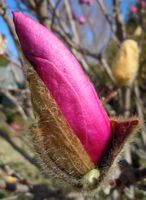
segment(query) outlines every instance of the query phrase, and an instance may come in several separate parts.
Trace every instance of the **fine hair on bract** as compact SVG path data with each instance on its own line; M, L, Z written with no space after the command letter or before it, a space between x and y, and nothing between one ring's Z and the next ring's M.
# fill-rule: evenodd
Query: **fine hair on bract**
M103 186L107 184L108 182L112 180L112 176L114 173L114 171L117 167L118 163L120 160L123 154L132 142L134 142L134 139L136 135L139 131L141 127L141 123L137 117L132 117L128 119L124 119L123 117L113 117L109 120L111 121L112 137L111 142L109 145L108 151L106 153L102 161L101 166L101 177L102 181L101 186Z
M62 179L68 181L70 178L79 180L82 176L95 167L79 140L75 135L60 111L55 101L51 95L49 91L39 77L31 65L25 60L28 66L26 71L30 89L31 91L31 99L35 116L37 123L37 125L32 128L33 132L33 138L36 151L39 153L42 160L49 168L53 168L52 170ZM73 181L77 183L73 184L74 185L79 184L79 181Z
M108 182L112 176L112 172L115 168L121 156L120 156L123 151L129 142L130 143L137 132L137 130L140 126L139 119L136 117L131 118L126 120L122 118L110 118L111 125L112 137L109 145L105 154L101 160L101 163L96 167L91 161L83 146L79 140L74 134L73 131L62 114L50 92L46 87L43 82L39 77L29 62L25 60L26 66L26 73L30 88L31 92L31 99L36 120L35 125L31 128L32 132L32 137L35 150L39 156L39 158L46 167L45 171L49 173L51 177L58 178L64 182L68 183L78 189L89 191L97 191L99 188L99 186L105 186ZM90 185L90 180L94 183Z

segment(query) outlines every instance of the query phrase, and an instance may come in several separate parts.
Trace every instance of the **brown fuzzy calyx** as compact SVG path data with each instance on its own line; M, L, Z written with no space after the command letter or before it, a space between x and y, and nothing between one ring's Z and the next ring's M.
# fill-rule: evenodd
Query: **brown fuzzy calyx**
M27 77L29 82L29 86L31 91L31 99L34 111L37 121L37 126L32 129L33 135L34 145L36 150L40 156L40 158L46 167L53 172L56 176L64 181L69 183L77 188L81 189L89 190L93 190L97 188L105 183L109 180L110 176L120 157L119 156L123 151L125 144L129 143L129 139L133 138L138 128L140 123L138 118L132 118L127 120L119 119L114 118L110 120L111 122L111 127L112 137L105 153L98 168L91 161L89 156L78 138L74 133L67 121L61 112L55 100L43 82L39 77L31 65L27 62L29 66L27 69Z
M111 177L111 176L113 173L113 171L117 165L118 162L120 158L121 154L124 150L126 146L127 145L131 142L135 135L138 131L138 129L140 126L140 122L138 118L134 117L133 118L127 119L128 120L112 118L110 121L111 121L111 126L112 136L111 141L105 154L103 158L100 166L100 170L101 174L99 182L105 184L103 183L107 183Z
M58 168L67 174L77 178L80 178L95 167L91 161L83 146L80 141L74 133L67 122L60 110L56 102L52 96L50 92L46 87L33 68L30 65L27 69L27 75L31 92L31 98L34 111L37 121L38 126L34 134L34 140L36 148L42 158L43 162L49 167L51 168L50 161L54 163Z

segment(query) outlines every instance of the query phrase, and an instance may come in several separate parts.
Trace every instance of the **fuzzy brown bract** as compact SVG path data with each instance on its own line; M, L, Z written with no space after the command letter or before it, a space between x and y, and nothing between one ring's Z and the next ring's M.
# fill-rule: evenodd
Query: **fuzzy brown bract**
M113 169L115 169L116 165L125 146L135 134L137 129L139 126L139 119L135 117L127 120L119 119L115 118L111 120L111 127L112 137L109 145L98 166L95 166L91 161L83 146L68 124L66 120L57 105L49 90L48 90L31 65L28 62L29 67L27 67L27 76L31 93L31 99L37 124L32 130L33 136L33 142L36 150L41 160L48 169L51 169L51 171L55 176L64 181L79 189L87 191L97 189L109 181L112 173Z
M51 167L49 161L50 160L60 169L65 173L72 176L77 178L81 178L85 174L95 167L93 163L91 162L89 157L83 147L81 143L72 130L66 121L49 91L30 65L27 70L27 75L31 92L31 98L35 116L37 121L38 126L34 134L34 140L36 148L40 155L44 160L45 164ZM49 157L48 162L45 158Z

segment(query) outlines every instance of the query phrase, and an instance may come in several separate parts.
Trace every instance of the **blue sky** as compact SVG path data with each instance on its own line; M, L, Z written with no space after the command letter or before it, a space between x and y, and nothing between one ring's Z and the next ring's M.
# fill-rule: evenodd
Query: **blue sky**
M10 34L6 24L4 22L1 16L0 19L0 33L3 33L8 39L8 50L13 58L17 58L17 50L16 50L14 42ZM124 17L127 18L129 13L129 9L131 4L135 4L136 0L122 0L121 6L121 10L123 14ZM14 0L6 0L7 4L8 2L9 8L9 13L12 18L12 11L16 10L16 4ZM105 0L107 4L107 5L111 6L111 0Z
M6 34L5 35L8 39L8 49L12 56L13 57L17 57L17 54L13 39L12 38L10 35L9 31L6 24L4 22L1 16L0 19L0 33ZM12 17L11 12L11 11L15 10L15 5L16 7L15 1L11 0L7 0L6 3L7 1L10 7L9 12L10 10L10 14Z

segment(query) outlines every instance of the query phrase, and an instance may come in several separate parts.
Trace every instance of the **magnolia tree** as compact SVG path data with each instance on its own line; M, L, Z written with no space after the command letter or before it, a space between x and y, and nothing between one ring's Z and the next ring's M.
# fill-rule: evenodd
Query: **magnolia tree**
M21 125L15 122L15 117L9 122L7 114L7 107L3 102L2 113L3 118L0 129L0 135L31 164L41 171L42 163L45 168L44 173L47 179L57 182L64 192L64 184L68 189L65 194L61 193L63 198L79 198L79 192L86 195L86 198L101 198L115 199L120 198L133 199L140 195L143 199L145 187L144 181L146 170L143 163L146 140L144 120L145 120L145 107L144 103L145 97L142 93L146 90L145 85L145 58L143 54L145 50L145 23L146 1L140 1L135 5L129 6L129 17L124 21L121 11L121 2L117 0L112 0L112 6L108 7L103 1L83 0L74 3L68 0L60 1L48 1L30 0L28 1L16 1L17 11L13 12L13 20L9 15L8 5L5 1L1 1L0 13L8 27L18 50L18 61L14 61L5 47L6 39L2 35L2 43L1 58L18 66L25 75L24 83L20 85L17 79L18 74L15 70L15 81L18 86L18 90L1 89L1 96L6 98L15 106L8 112L15 112L14 116L19 114ZM30 193L34 198L43 199L51 197L58 198L57 189L52 191L49 186L37 185L22 180L15 172L10 179L1 181L0 188L10 191L9 183L19 193ZM14 136L18 132L22 134L21 138L25 139L26 135L31 135L30 143L34 146L33 150L29 147L31 151L37 153L33 158L21 145L17 145L11 134L12 128ZM7 168L4 161L1 169ZM135 144L127 145L134 140ZM78 193L76 197L69 195Z

